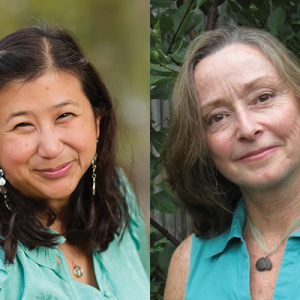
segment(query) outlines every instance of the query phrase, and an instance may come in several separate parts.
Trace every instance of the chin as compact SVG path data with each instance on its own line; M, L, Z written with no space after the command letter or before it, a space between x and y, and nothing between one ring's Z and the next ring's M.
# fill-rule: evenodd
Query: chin
M50 189L44 190L46 191L41 191L41 194L45 195L42 197L47 200L48 199L53 199L51 200L58 199L69 199L69 198L74 191L76 187L77 186L61 186L58 188L59 187L54 187Z
M243 189L244 188L249 189L247 190L265 191L269 189L273 189L275 187L281 185L279 184L284 184L284 178L278 176L278 174L273 176L269 174L260 174L258 176L246 179L243 183L241 182L236 184L239 186Z

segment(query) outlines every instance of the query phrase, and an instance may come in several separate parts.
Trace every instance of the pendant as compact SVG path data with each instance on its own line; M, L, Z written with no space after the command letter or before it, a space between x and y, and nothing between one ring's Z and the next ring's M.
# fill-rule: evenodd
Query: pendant
M76 277L81 277L83 275L83 271L81 267L76 265L75 264L73 271Z
M271 270L272 269L272 265L270 259L267 257L263 257L259 259L258 259L256 263L256 269L259 271Z

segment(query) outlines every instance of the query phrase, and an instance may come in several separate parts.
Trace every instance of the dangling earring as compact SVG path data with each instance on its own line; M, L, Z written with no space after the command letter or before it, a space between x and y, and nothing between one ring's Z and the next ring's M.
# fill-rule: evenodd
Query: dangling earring
M92 188L93 194L94 196L96 192L96 176L97 178L96 171L95 173L97 167L96 162L95 164L97 158L97 154L96 153L92 161L92 166L93 172L92 176L93 182Z
M92 178L93 182L92 187L93 195L97 194L96 193L96 176L97 178L96 171L95 173L97 167L96 163L97 155L97 151L92 161L92 167L93 171ZM96 141L98 145L98 138Z
M7 190L5 186L6 182L5 178L4 177L4 173L2 169L0 167L0 193L3 195L5 204L8 209L11 210L7 203Z

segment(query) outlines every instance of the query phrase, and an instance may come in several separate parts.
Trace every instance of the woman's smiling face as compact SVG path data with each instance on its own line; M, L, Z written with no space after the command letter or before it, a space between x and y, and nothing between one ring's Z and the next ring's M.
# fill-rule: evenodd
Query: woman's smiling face
M299 100L282 80L275 68L265 55L251 46L240 44L235 44L224 48L200 61L195 67L194 80L198 95L202 116L205 123L206 139L213 160L216 166L225 177L242 188L250 189L268 189L276 184L283 183L287 180L295 181L300 175L300 109Z
M64 72L49 72L39 78L25 83L17 82L11 83L0 92L0 165L4 172L7 180L24 194L30 197L48 200L52 203L59 201L60 205L67 201L70 195L75 189L79 181L90 165L96 151L96 141L99 135L99 127L100 117L95 118L89 101L82 90L80 82L76 77Z

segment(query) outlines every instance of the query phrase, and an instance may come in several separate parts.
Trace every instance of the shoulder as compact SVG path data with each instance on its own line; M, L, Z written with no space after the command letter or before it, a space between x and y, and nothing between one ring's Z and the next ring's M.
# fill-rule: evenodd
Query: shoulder
M183 300L184 298L185 290L188 278L190 266L190 261L192 242L192 235L191 235L183 241L175 251L172 257L169 269L164 298L164 300Z

